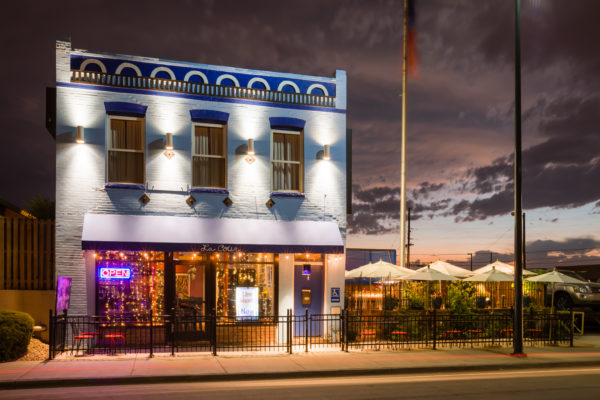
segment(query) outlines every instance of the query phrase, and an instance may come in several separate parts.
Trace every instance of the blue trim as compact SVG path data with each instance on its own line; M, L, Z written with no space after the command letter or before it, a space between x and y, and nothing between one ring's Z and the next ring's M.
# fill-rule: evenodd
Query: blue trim
M261 71L245 70L248 72L240 72L239 69L233 70L227 66L220 70L206 68L206 65L198 64L196 66L188 64L179 65L152 63L129 59L119 59L90 55L88 54L84 55L72 54L70 58L71 69L80 69L81 64L87 59L95 59L101 61L105 66L108 74L114 74L119 65L126 62L137 66L144 77L149 77L154 69L158 67L165 67L170 69L174 74L176 79L180 81L184 80L186 74L191 71L198 71L203 73L207 77L209 84L216 84L217 79L224 74L229 74L235 77L238 81L241 87L247 87L250 80L255 77L261 78L267 81L270 86L271 90L276 91L279 85L284 81L293 81L299 88L301 93L307 93L309 87L314 84L321 84L327 89L329 96L336 97L336 83L332 82L332 78L324 77L312 77L312 80L293 76L275 76L264 74L267 71Z
M304 193L294 192L271 192L269 197L284 198L305 198L305 194Z
M116 183L106 183L104 188L117 189L130 189L141 190L145 190L145 185L136 184Z
M187 99L229 103L255 105L276 108L294 109L298 110L330 112L342 114L346 114L346 110L342 109L322 107L299 105L277 103L273 103L262 101L212 97L207 96L165 92L131 88L120 88L73 83L63 82L56 82L57 87L69 87L81 89L104 91L122 93L127 93L151 95L182 98Z
M229 191L227 189L207 188L203 188L197 187L195 188L191 188L189 192L196 193L219 194L228 195Z
M82 240L82 250L113 251L111 250L136 251L171 251L194 252L201 252L201 248L205 245L210 248L216 248L223 244L205 243L170 243L136 242L86 241ZM280 245L258 244L226 244L225 246L234 252L263 253L311 253L340 254L344 251L344 246L314 245Z
M202 122L211 123L226 124L228 121L229 113L218 111L196 109L198 110L190 110L190 114L192 122Z
M282 128L287 129L300 130L304 129L305 123L306 121L301 119L288 117L269 117L271 128Z
M121 102L104 102L106 113L110 115L124 116L135 117L144 117L146 113L147 106L140 105L135 103Z

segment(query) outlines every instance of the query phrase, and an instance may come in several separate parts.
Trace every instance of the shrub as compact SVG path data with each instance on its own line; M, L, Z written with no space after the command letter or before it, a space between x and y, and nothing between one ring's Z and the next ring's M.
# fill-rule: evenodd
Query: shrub
M447 303L446 304L453 314L465 314L470 312L472 307L475 302L475 291L470 282L454 281L448 285Z
M34 319L28 314L23 312L3 310L0 310L0 362L15 360L27 353L27 348L33 333Z

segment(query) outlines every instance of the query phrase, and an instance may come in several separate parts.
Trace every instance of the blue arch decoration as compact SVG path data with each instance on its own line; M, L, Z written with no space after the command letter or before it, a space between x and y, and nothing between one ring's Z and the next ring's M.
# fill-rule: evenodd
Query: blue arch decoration
M109 115L123 116L136 117L144 117L147 110L147 106L140 105L135 103L121 102L104 102L106 113Z
M219 111L209 110L204 110L199 109L195 110L190 110L190 114L192 122L202 122L209 123L226 124L228 121L229 113Z
M296 130L300 130L304 129L305 123L306 121L301 119L288 117L269 117L271 128L289 129Z
M266 75L265 71L232 71L226 67L219 69L207 68L201 64L197 65L179 65L171 63L166 64L159 62L154 63L137 60L76 54L71 54L71 69L80 69L80 66L89 59L93 59L103 64L108 74L115 74L117 69L125 62L134 65L140 72L139 76L150 77L152 73L155 69L160 67L167 68L175 75L175 79L184 81L186 77L191 78L187 75L193 71L201 72L206 79L203 83L216 83L217 79L225 73L233 76L238 82L240 87L247 87L252 80L256 78L262 79L268 83L267 89L276 91L283 82L291 82L298 87L297 93L308 93L310 88L316 85L321 85L326 88L326 95L335 97L336 89L336 83L330 79L316 80L309 77L297 76L299 77L279 76ZM125 71L127 75L134 76L133 71Z

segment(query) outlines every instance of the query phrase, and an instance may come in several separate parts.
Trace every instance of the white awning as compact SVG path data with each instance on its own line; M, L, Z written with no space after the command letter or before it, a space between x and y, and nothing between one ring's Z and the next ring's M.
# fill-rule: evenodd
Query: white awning
M86 214L83 219L82 250L143 250L166 251L223 252L241 251L246 252L295 253L343 253L343 242L336 222L259 220L249 219L213 219L192 217L119 215L101 214Z

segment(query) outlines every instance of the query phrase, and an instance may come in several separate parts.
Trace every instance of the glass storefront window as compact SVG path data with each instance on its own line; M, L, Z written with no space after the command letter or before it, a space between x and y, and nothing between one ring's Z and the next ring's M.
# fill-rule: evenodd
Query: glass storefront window
M227 317L240 321L257 320L262 317L274 315L274 254L253 254L232 253L219 255L216 265L216 302L217 317Z
M151 309L155 315L164 314L164 261L162 252L126 252L108 251L95 253L96 263L97 293L97 314L107 316L125 314L129 314L141 316L149 314Z

